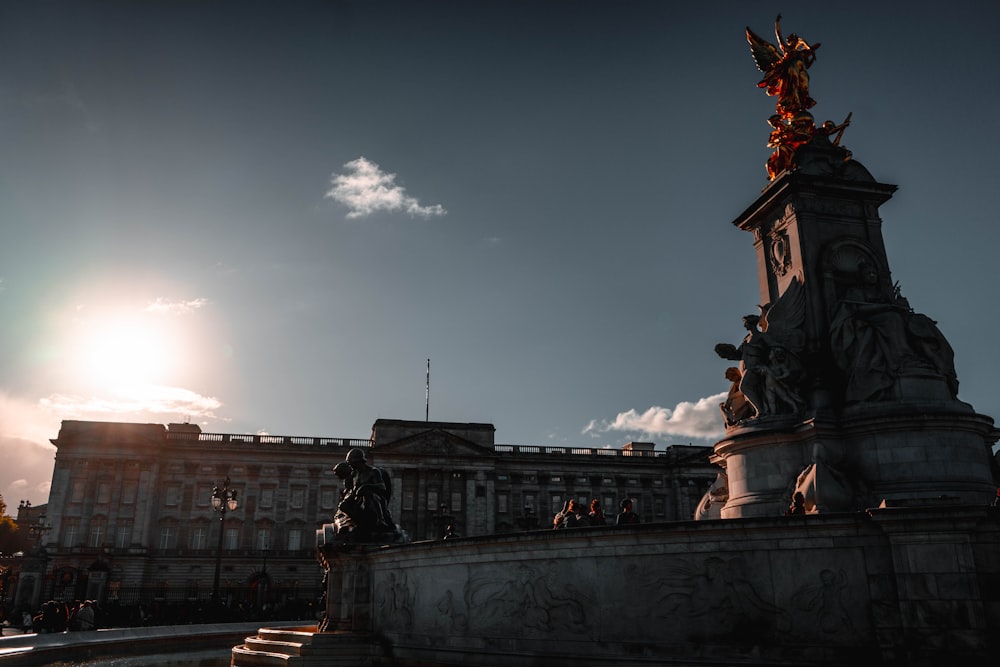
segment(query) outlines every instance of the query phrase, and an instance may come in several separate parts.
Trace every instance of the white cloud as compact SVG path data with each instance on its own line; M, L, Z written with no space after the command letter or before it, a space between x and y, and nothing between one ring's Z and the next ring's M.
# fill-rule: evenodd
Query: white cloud
M159 297L146 306L145 311L159 314L170 315L181 315L189 313L207 305L209 303L207 299L203 298L198 298L185 301L173 301Z
M156 385L134 385L115 389L110 396L96 396L86 397L62 394L55 394L41 400L42 405L67 419L84 419L95 416L117 415L116 419L123 419L125 414L133 419L138 415L170 415L176 417L216 418L215 411L223 405L218 399L201 395L188 389Z
M685 401L677 404L673 409L656 406L650 407L641 413L634 409L619 413L613 420L592 420L581 432L596 436L610 431L639 433L643 439L651 439L661 436L686 437L704 439L721 437L725 431L719 404L725 400L726 392L700 399L695 402Z
M331 187L323 197L332 199L349 207L348 218L360 218L379 211L397 212L402 210L412 216L428 217L446 215L446 210L440 205L422 206L417 199L406 194L406 189L395 183L396 175L391 173L383 172L379 166L362 156L345 164L346 174L334 174L331 180Z

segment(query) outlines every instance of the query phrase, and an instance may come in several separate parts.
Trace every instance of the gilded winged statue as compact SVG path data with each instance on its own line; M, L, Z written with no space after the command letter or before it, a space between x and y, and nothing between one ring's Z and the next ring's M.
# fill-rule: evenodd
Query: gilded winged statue
M759 36L747 26L746 34L755 63L760 71L764 73L764 78L756 85L765 89L767 94L778 98L776 108L779 115L786 119L790 119L814 106L815 102L809 95L809 80L808 69L815 60L815 52L820 47L819 43L811 45L804 39L793 33L784 38L780 28L781 14L775 20L777 47Z

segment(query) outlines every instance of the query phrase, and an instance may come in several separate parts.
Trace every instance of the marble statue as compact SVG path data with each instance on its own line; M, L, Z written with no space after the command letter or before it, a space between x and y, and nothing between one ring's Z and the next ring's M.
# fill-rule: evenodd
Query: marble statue
M801 386L805 376L805 370L799 356L804 346L805 334L801 329L805 316L805 294L799 277L793 277L784 293L774 304L761 307L762 315L744 315L743 323L748 332L739 346L724 343L716 344L715 351L721 358L740 362L739 372L741 376L738 387L739 392L751 405L752 413L730 424L725 402L722 410L729 426L750 418L788 414L798 414L806 408L806 402L802 395Z
M914 312L906 299L900 295L898 286L890 293L883 287L876 269L870 262L861 261L858 266L851 285L844 291L835 309L830 326L831 349L837 364L846 376L845 400L849 403L898 399L897 380L908 373L932 373L944 379L952 396L957 396L958 382L954 367L954 352L931 318Z

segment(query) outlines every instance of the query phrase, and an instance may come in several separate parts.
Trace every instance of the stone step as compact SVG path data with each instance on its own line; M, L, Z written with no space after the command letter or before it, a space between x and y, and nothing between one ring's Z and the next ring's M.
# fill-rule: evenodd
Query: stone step
M345 632L335 633L321 633L304 629L300 630L276 629L260 629L256 637L247 637L244 644L233 647L231 667L272 667L283 666L310 667L361 667L372 664L373 645L372 636Z

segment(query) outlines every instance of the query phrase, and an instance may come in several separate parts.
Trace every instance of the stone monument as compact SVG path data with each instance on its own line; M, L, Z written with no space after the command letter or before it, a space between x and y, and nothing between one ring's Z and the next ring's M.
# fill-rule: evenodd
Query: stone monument
M719 343L716 354L740 365L725 374L734 381L722 410L728 432L715 446L714 461L725 469L727 500L719 508L720 489L702 503L716 508L700 518L780 515L797 491L804 495L807 512L854 511L870 507L931 502L987 503L996 492L990 466L990 447L998 437L992 420L959 399L952 349L932 318L913 309L891 276L877 209L893 195L896 186L878 182L840 143L851 116L842 123L814 123L808 73L819 47L794 34L783 37L779 17L775 22L776 47L747 28L746 33L755 62L765 77L757 84L777 99L768 146L774 149L766 165L768 183L759 197L733 223L753 236L761 304L757 312L743 316L744 337L739 344Z
M1000 510L988 506L995 493L988 448L998 437L992 421L958 399L952 350L932 319L914 310L891 279L877 209L896 189L880 183L839 144L848 122L814 124L807 71L818 47L795 35L783 38L778 19L776 47L746 30L768 94L779 98L771 124L768 186L734 224L753 234L760 290L759 312L743 315L743 340L717 345L730 386L721 410L727 436L715 445L714 460L723 468L699 507L695 518L744 520L654 522L537 531L526 523L519 533L379 545L378 496L390 486L357 458L337 467L346 484L340 512L318 535L318 556L327 573L325 616L319 626L280 630L264 629L233 650L232 667L421 665L505 667L542 663L550 667L876 664L906 666L984 664L996 654L996 630L1000 623Z

